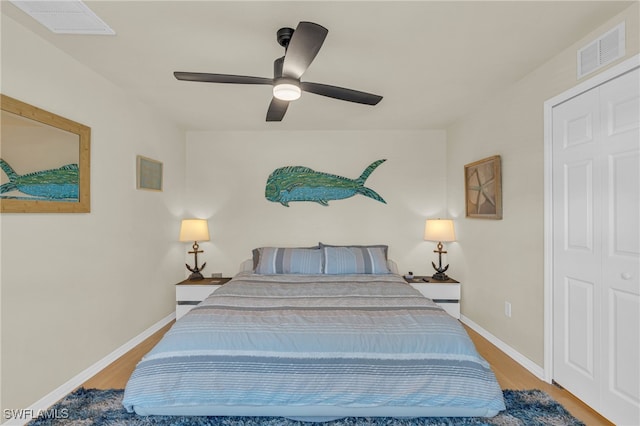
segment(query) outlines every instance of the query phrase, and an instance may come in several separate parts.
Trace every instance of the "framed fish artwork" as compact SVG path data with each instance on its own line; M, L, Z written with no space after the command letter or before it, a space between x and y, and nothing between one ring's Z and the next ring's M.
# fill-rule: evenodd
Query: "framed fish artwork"
M1 94L1 128L2 150L0 160L0 213L90 213L90 128L81 124L7 96Z
M372 189L365 186L366 179L387 159L381 159L372 163L363 171L359 177L354 179L314 170L304 166L290 166L278 168L271 173L266 183L265 194L266 199L273 202L277 202L284 206L289 208L289 203L295 201L302 201L315 202L324 206L328 206L329 201L345 199L359 194L385 204L387 203L379 194Z

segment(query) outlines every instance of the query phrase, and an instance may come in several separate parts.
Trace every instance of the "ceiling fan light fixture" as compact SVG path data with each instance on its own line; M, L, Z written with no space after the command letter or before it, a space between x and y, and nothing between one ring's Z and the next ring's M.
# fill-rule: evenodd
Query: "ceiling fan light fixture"
M288 79L284 80L284 79L276 83L273 87L273 96L278 99L285 101L293 101L299 99L301 95L301 90L299 86L296 81Z
M259 77L241 75L188 72L173 72L177 80L213 83L241 84L256 85L272 85L272 98L268 108L266 118L266 122L282 121L290 102L300 98L302 91L339 100L368 105L375 105L382 100L382 96L351 89L306 81L301 83L300 79L313 61L323 44L328 32L326 28L311 22L303 21L298 24L295 30L288 28L282 28L276 33L279 44L285 48L285 55L276 59L273 63L273 78ZM28 1L26 0L11 0L15 1Z

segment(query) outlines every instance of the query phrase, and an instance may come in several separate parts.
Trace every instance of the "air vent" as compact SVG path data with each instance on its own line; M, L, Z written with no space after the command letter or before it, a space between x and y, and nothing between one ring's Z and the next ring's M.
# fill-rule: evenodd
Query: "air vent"
M611 63L625 55L625 23L623 22L597 39L581 49L577 53L577 77L579 79Z
M45 1L23 0L11 0L12 3L51 31L58 34L79 34L102 35L112 35L116 33L87 6L81 0L69 0L57 1L53 0Z

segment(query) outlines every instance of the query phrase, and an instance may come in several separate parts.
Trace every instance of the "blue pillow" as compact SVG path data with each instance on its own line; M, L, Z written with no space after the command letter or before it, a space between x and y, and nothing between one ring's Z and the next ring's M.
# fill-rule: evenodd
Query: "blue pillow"
M321 244L324 262L323 268L324 274L387 274L391 273L387 264L387 254L388 246L383 245L369 246L330 246Z
M317 248L289 248L263 247L256 249L258 256L254 256L257 260L257 264L255 268L255 273L260 274L322 274L322 251Z

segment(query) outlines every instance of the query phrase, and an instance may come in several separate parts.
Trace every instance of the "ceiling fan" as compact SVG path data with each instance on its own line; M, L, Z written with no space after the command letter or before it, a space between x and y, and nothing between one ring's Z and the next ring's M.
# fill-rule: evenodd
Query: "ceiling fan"
M277 39L279 44L285 48L285 55L274 61L274 78L220 74L185 72L173 72L177 80L217 83L273 85L273 96L266 115L266 121L281 121L286 113L289 103L299 98L302 91L308 92L341 100L369 105L375 105L383 98L381 96L346 88L317 83L300 81L301 77L312 62L319 51L329 31L322 26L311 22L300 22L295 30L291 28L282 28L277 31Z

